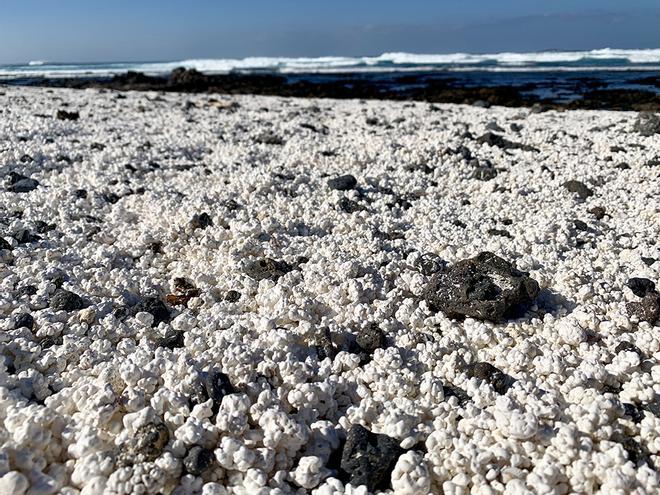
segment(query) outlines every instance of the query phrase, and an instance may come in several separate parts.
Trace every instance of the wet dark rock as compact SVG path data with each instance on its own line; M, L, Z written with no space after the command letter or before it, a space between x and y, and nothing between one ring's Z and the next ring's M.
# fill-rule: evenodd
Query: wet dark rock
M80 296L67 290L61 288L56 290L54 294L50 299L50 307L57 311L71 311L83 309L84 303Z
M652 266L656 261L658 261L657 259L650 257L646 257L642 256L641 259L642 262L648 266Z
M447 269L434 275L425 291L424 296L430 308L434 311L441 311L449 318L471 317L477 319L499 322L509 317L518 315L535 300L540 290L538 283L525 272L519 271L512 264L490 252L483 252L475 257L459 261Z
M472 175L473 178L482 181L488 181L493 179L497 176L498 172L496 168L492 167L482 166L478 166L474 171Z
M431 276L441 271L446 267L446 263L441 257L434 253L424 253L416 260L415 264L415 268L421 273L426 276Z
M86 190L84 189L78 189L73 192L74 196L79 199L83 199L87 198L88 194Z
M241 297L241 293L235 290L230 290L225 294L224 299L225 301L233 303L239 301Z
M476 139L476 142L483 144L487 144L493 147L498 147L502 149L520 149L526 151L539 151L538 149L532 146L520 143L513 142L508 140L502 136L489 131L484 134Z
M635 424L640 423L644 418L644 412L635 405L630 403L623 403L625 417L626 416L630 417Z
M588 211L598 220L600 220L605 217L606 213L606 212L605 208L598 206L589 209Z
M446 400L451 397L456 397L460 406L464 407L471 399L467 392L461 388L450 385L443 385L443 391L445 399Z
M159 457L170 438L168 429L166 425L160 423L158 424L150 424L144 425L137 429L134 436L124 445L122 451L119 453L118 460L119 465L130 465L138 463L153 461Z
M193 229L204 229L210 226L213 226L213 222L210 216L205 212L193 215L190 224Z
M183 464L186 472L197 477L205 471L213 464L214 458L213 451L199 446L193 446L183 460Z
M355 425L348 431L345 444L342 452L340 468L340 475L345 481L349 481L353 486L365 485L370 492L374 492L378 489L385 489L391 484L391 473L399 457L404 451L397 440L386 435L373 433L359 425Z
M586 199L594 194L592 190L583 183L579 181L575 180L568 180L562 186L570 192L575 193L582 199Z
M353 189L357 186L357 179L352 175L348 174L329 179L327 183L330 188L336 190L345 191Z
M204 387L208 398L212 399L216 407L219 407L224 396L236 393L236 390L230 381L229 377L224 373L214 370L207 373L204 377Z
M384 333L376 323L372 323L361 329L357 332L356 341L360 348L371 355L376 349L386 347L386 338Z
M34 319L30 314L26 313L22 313L15 316L14 319L14 329L23 328L27 328L31 330L34 328L35 323Z
M491 364L486 362L479 362L468 366L466 371L469 378L478 378L487 382L492 386L497 393L501 394L505 394L510 387L514 384L515 380L513 378Z
M0 250L11 250L13 249L10 243L7 241L2 237L0 237Z
M584 222L580 220L574 220L573 224L575 229L581 231L587 231L588 229L588 225Z
M252 261L251 261L246 264L244 271L250 277L256 280L271 279L276 280L283 275L293 270L293 267L284 261L275 260L271 258L264 258Z
M133 316L140 312L145 312L150 313L153 317L153 321L152 326L157 326L162 322L168 323L171 319L170 311L162 300L156 297L147 297L130 309L129 314Z
M650 136L655 134L660 133L660 115L649 112L640 112L638 115L633 127L634 130L643 136Z
M58 110L56 114L56 118L59 120L70 120L74 121L79 119L80 115L79 116L79 112L71 112L61 109L59 110Z
M346 213L353 213L361 210L362 208L359 203L350 199L346 197L343 197L338 201L337 205L340 210Z
M628 288L630 288L634 295L638 297L644 297L651 292L655 291L655 283L647 278L633 277L628 280L626 284Z

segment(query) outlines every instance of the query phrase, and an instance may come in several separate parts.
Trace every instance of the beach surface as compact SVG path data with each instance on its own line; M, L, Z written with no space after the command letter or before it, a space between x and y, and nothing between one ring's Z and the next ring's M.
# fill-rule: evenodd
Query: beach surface
M660 300L653 283L660 282L660 140L651 116L640 126L637 112L572 110L564 111L411 102L308 99L260 96L0 87L0 414L0 493L29 494L364 494L368 491L399 494L656 493L660 490ZM471 263L472 276L489 263L505 267L465 288L454 267L485 252L501 257ZM522 280L525 294L503 308L493 304ZM435 296L441 292L470 299L450 306Z

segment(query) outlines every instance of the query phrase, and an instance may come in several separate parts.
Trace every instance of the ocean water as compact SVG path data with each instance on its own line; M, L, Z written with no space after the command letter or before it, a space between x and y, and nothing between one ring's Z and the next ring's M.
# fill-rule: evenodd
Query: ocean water
M208 74L219 74L233 72L273 72L286 74L307 73L358 73L441 71L448 72L474 71L493 72L537 72L660 71L660 49L628 50L605 48L591 51L553 51L522 53L511 52L488 54L470 54L466 53L436 54L387 53L372 57L343 57L339 56L310 58L252 57L241 59L195 59L159 62L126 62L70 64L41 61L31 61L24 64L0 65L0 79L51 77L103 77L135 70L151 75L164 75L179 67L193 68Z

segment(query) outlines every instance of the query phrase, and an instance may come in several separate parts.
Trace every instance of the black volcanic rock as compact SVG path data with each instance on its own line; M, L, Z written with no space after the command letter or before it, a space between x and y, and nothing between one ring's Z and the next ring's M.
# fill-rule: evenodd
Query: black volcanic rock
M447 269L434 275L424 292L424 296L429 307L435 311L442 311L447 317L454 318L471 317L477 319L498 322L517 315L535 300L540 290L538 283L525 272L520 271L507 261L490 252L483 252L475 257L459 261Z
M373 433L359 425L354 425L348 432L346 442L343 448L341 459L341 476L355 486L365 485L370 492L374 492L380 488L387 488L391 481L391 473L399 457L404 451L400 446L398 441L386 435Z

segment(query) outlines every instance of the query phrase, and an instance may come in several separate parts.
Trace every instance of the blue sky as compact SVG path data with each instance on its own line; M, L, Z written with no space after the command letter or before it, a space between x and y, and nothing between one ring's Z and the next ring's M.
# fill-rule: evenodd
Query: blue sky
M531 51L547 49L644 48L660 48L660 0L442 0L402 0L247 0L237 1L207 0L1 0L0 5L0 63L20 63L31 60L65 61L133 61L265 56L375 55L390 51L425 53Z

